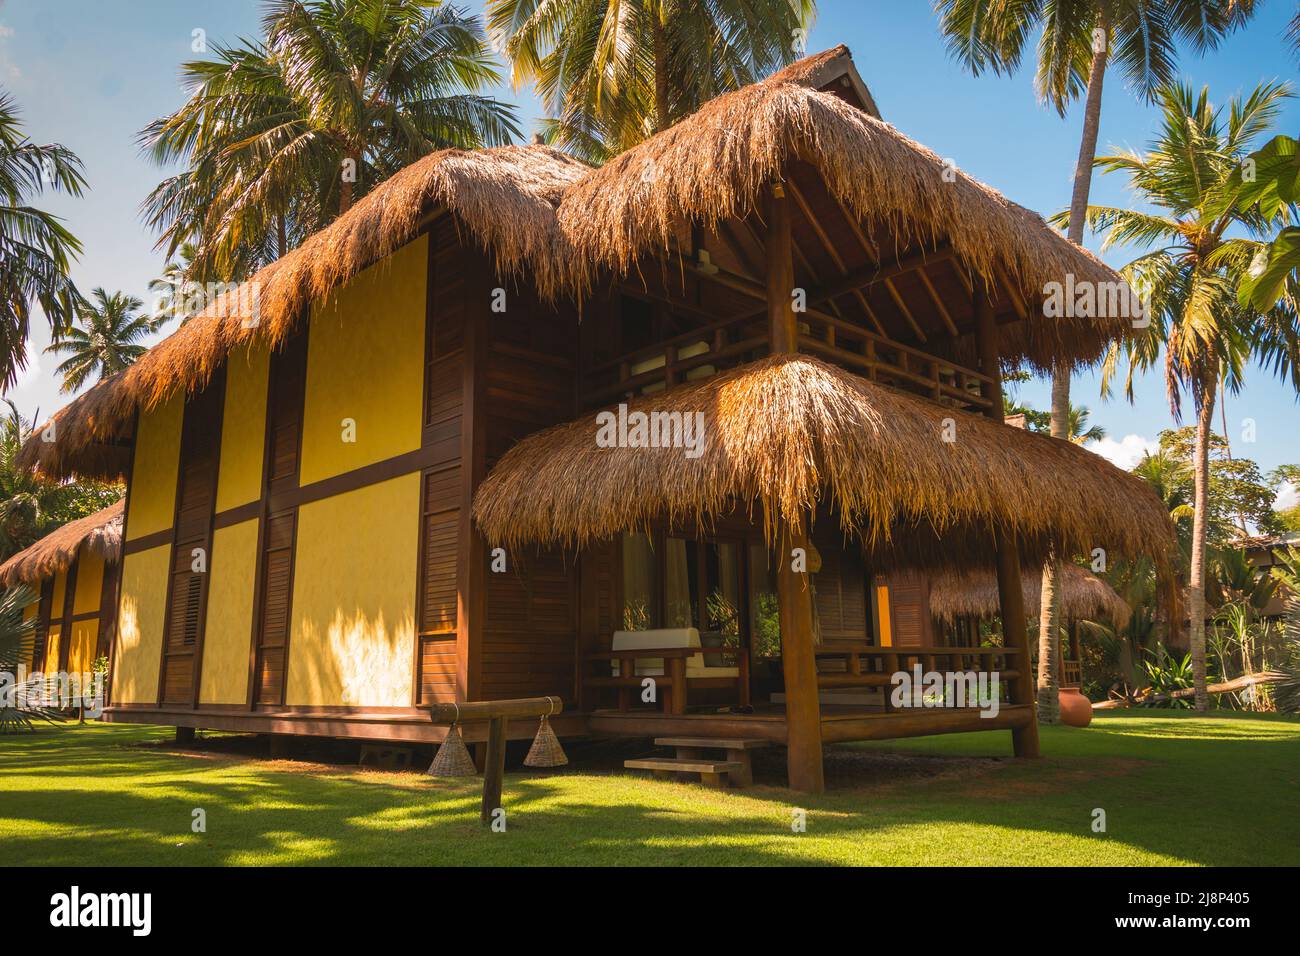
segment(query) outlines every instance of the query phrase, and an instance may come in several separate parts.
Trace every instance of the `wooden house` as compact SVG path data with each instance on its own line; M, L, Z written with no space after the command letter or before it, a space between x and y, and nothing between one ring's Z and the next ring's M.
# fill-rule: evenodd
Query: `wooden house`
M925 588L930 614L944 631L940 643L957 646L979 646L981 623L999 615L999 601L996 574L990 570L961 570L949 569L926 579ZM1083 678L1080 648L1080 622L1087 620L1104 622L1117 629L1127 623L1132 613L1131 608L1115 590L1100 577L1071 562L1063 562L1059 582L1062 620L1068 637L1061 645L1061 657L1057 671L1062 687L1081 688ZM1041 605L1041 575L1037 567L1022 571L1024 610L1031 619L1038 616Z
M725 735L787 744L792 786L822 788L822 742L985 729L1010 730L1017 754L1037 753L1019 569L1050 548L1162 554L1172 539L1163 506L1139 481L1085 450L1002 425L1002 371L1093 361L1129 321L1105 316L1043 317L1050 283L1119 283L1113 272L1020 208L883 122L842 46L724 97L596 170L541 145L435 153L397 173L335 222L203 312L122 372L56 414L56 442L32 442L23 454L50 474L126 475L129 489L109 720L361 738L441 740L424 705L554 694L568 706L553 722L561 735ZM999 669L1010 696L994 720L969 710L896 712L821 706L818 687L881 686L909 659L879 640L895 569L996 565L1008 644L996 649L918 647L938 667ZM617 632L674 631L661 648L613 649ZM653 700L642 701L646 661L657 661ZM669 430L644 442L638 413Z
M114 628L122 544L123 502L119 501L91 515L66 524L0 564L0 588L27 587L35 598L24 610L24 618L38 620L31 652L21 662L32 672L91 673L93 662L108 653Z

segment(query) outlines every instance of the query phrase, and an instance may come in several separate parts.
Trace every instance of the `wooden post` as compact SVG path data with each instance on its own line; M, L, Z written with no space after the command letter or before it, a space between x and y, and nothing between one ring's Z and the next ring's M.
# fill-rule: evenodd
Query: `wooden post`
M801 548L806 556L810 552L806 525L796 528L781 518L777 523L778 598L786 706L788 784L792 789L816 794L825 791L820 712L813 639L811 592L807 572L793 570L792 549ZM794 278L790 207L782 184L775 183L769 196L766 248L766 293L772 354L796 353L798 344L797 322L793 307Z
M501 716L492 718L489 722L487 749L484 771L484 785L481 810L481 823L491 824L493 812L500 807L503 784L507 726L508 718Z
M1014 535L998 531L995 535L998 589L1005 645L1017 654L1013 661L1019 676L1010 685L1010 699L1013 704L1028 705L1031 709L1030 721L1024 726L1012 730L1014 754L1018 757L1039 757L1038 732L1030 681L1030 656L1019 555ZM975 295L976 338L980 361L980 371L993 380L984 386L985 397L991 402L985 414L998 421L1003 421L1003 398L996 321L987 289L977 283Z
M772 354L796 352L798 348L796 317L793 308L794 275L790 207L782 185L777 183L772 186L768 207L766 296Z

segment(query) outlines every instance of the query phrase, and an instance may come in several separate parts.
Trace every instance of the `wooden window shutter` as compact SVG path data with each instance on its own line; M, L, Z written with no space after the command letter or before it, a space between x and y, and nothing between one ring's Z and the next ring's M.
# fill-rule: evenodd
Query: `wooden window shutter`
M860 552L853 544L844 541L837 528L826 521L816 526L813 542L821 557L821 570L813 576L813 581L820 631L822 640L864 642L867 637L867 599L864 568Z
M307 336L305 331L294 334L278 352L272 353L269 376L266 434L267 455L263 499L264 511L261 529L252 668L249 693L249 705L281 706L284 702L290 632L297 517L296 505L271 512L273 496L296 489L299 481L302 424L306 381Z
M424 474L422 483L420 562L418 606L418 700L420 704L454 700L457 668L457 588L461 469L455 466Z
M219 462L222 415L225 391L223 373L218 373L204 390L191 397L186 404L182 427L172 554L160 678L159 703L192 706L197 704L212 532Z
M889 578L890 612L893 635L893 646L903 648L932 646L933 640L929 601L929 579L925 575L915 572L891 574Z

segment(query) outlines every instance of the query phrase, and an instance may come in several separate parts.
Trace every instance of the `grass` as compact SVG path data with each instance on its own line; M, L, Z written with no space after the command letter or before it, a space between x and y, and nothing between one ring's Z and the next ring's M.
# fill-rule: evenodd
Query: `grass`
M479 782L234 756L227 752L173 749L168 728L92 724L43 728L35 734L0 738L0 861L6 865L563 864L738 865L769 864L936 865L1298 865L1300 853L1300 720L1282 717L1149 713L1099 716L1089 729L1043 728L1044 760L985 759L1010 749L1005 731L828 749L829 793L812 798L761 782L779 779L780 752L770 753L754 790L723 792L615 772L508 773L506 784L507 833L487 832L477 822ZM795 807L807 810L807 832L791 832ZM1092 832L1093 808L1106 810L1106 833ZM192 811L206 812L206 833L191 832Z

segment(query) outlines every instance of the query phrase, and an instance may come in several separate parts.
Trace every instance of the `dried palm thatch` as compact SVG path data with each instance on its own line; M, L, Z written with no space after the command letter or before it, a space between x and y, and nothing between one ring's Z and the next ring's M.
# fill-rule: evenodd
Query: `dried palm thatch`
M1055 536L1069 553L1100 547L1124 555L1151 554L1162 562L1172 547L1173 533L1164 506L1142 481L1082 448L888 389L810 357L796 354L770 357L706 380L630 402L628 412L703 414L705 444L699 457L688 458L681 447L597 447L595 415L529 436L512 448L487 476L474 498L474 515L492 545L581 545L664 520L705 525L739 506L759 510L770 541L777 518L798 526L820 501L832 505L846 534L860 535L873 553L890 549L900 527L925 529L941 542L989 539L993 530L1016 533L1026 556L1042 556Z
M223 295L122 372L98 384L52 417L55 441L32 440L24 447L19 463L57 477L77 472L108 476L121 466L102 450L123 438L136 409L153 409L180 390L201 390L233 349L255 341L274 347L288 336L307 313L311 303L325 300L349 279L412 240L429 210L445 206L483 247L494 251L499 269L506 274L525 269L544 295L556 292L561 282L554 210L563 189L590 170L584 164L545 146L530 145L469 151L445 149L397 172L332 224L228 294Z
M122 543L123 501L119 501L90 515L62 526L0 564L0 587L8 588L20 584L32 585L68 568L82 547L109 563L120 560Z
M1112 269L1047 226L1041 217L959 171L948 170L942 158L889 125L830 94L776 76L712 100L692 116L626 152L565 190L557 215L584 287L608 271L627 273L647 251L667 249L683 223L695 222L710 230L724 220L749 214L760 203L766 186L781 176L791 158L806 161L816 167L830 192L864 221L882 223L897 247L878 251L877 260L887 262L916 244L931 248L944 239L952 245L959 267L993 285L1000 271L1010 277L1033 312L1049 282L1063 283L1070 273L1077 283L1122 283ZM1125 334L1123 319L1063 318L1021 322L1015 332L1002 330L1002 355L1014 363L1025 360L1046 371L1056 359L1088 364L1099 357L1108 339Z
M839 47L799 62L767 80L713 100L693 115L597 170L539 145L434 153L391 176L335 222L210 306L124 371L99 384L53 416L55 441L30 441L19 461L55 477L120 475L133 415L161 404L180 390L201 390L234 348L253 342L274 348L303 320L311 304L328 299L341 284L411 240L430 213L446 208L467 233L494 256L501 275L524 275L544 298L581 297L612 274L627 273L647 251L667 251L678 228L692 220L710 227L722 218L747 213L790 159L807 160L818 169L831 193L865 221L882 225L894 239L896 253L917 242L950 241L961 269L978 277L1010 276L1026 302L1038 303L1047 281L1120 281L1110 269L1054 232L1036 215L961 173L945 178L943 160L874 116L814 87L833 73L853 77L846 48ZM1088 362L1097 358L1108 340L1126 331L1121 324L1079 319L1034 320L1002 327L1001 352L1009 366L1026 360L1044 369L1061 360Z
M987 617L1001 612L995 571L986 569L945 570L930 577L930 608L933 615L941 620L948 621L964 616ZM1118 625L1125 624L1131 615L1130 607L1104 580L1073 563L1063 563L1061 584L1063 613L1067 619L1103 619ZM1025 612L1032 618L1039 613L1041 597L1041 576L1038 569L1028 569L1023 574Z

